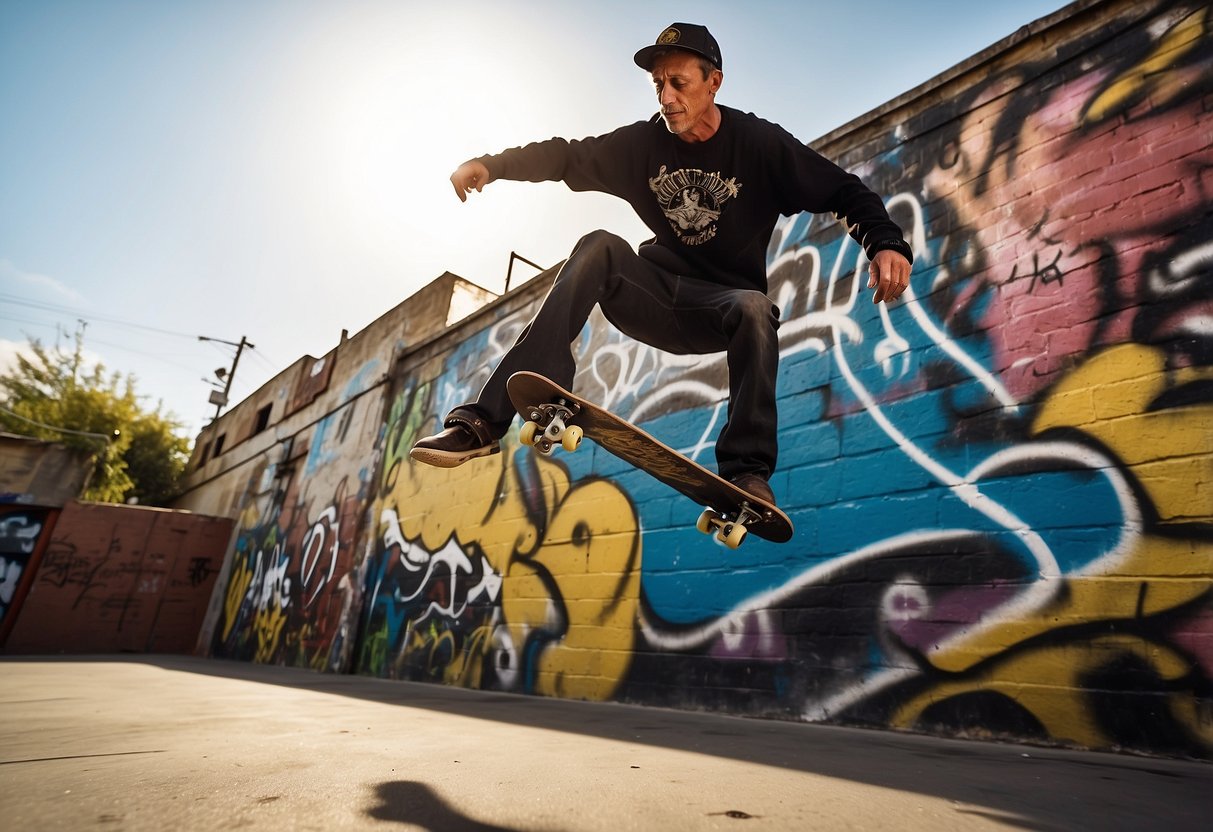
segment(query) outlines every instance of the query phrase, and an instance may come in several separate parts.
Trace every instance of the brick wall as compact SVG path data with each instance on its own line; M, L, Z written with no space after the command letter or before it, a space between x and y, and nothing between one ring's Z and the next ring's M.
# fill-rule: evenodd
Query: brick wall
M29 592L2 647L6 654L128 652L188 653L193 650L232 529L231 520L173 511L107 504L70 502L62 510L43 543Z
M1204 757L1213 755L1213 431L1210 336L1213 55L1209 6L1192 3L1080 2L814 144L882 192L917 251L913 287L905 303L878 309L865 297L862 254L829 217L798 216L781 223L768 250L771 295L782 311L779 393L781 461L772 483L798 532L785 546L753 540L732 553L694 531L697 506L595 448L542 459L508 437L502 454L449 472L413 466L406 450L452 406L472 396L534 309L549 274L399 361L377 421L357 411L305 463L341 485L341 498L314 535L249 537L244 570L218 589L229 601L212 635L219 654L526 693L724 710L741 714ZM597 316L576 343L577 389L706 463L724 414L727 381L722 357L679 358L629 342ZM310 644L309 589L323 573L325 589L343 588L322 643ZM254 622L286 610L297 617L259 630Z

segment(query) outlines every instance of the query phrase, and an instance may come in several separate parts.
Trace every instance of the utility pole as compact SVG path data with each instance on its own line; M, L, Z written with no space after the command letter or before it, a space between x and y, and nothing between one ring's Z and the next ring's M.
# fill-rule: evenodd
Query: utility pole
M231 386L241 355L245 348L254 349L255 345L247 341L246 337L242 335L239 343L203 336L198 336L198 341L207 341L225 344L237 348L230 370L220 367L214 373L224 384L222 391L213 390L209 398L210 403L215 404L216 408L214 419L218 418L223 407L227 405Z

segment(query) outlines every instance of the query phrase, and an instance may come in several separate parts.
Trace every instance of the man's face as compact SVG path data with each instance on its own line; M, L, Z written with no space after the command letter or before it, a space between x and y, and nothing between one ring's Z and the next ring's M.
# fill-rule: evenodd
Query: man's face
M701 141L711 136L716 130L714 95L720 86L723 76L719 70L713 70L705 80L698 58L690 52L678 51L659 57L651 68L651 75L661 108L661 113L669 131L688 141Z

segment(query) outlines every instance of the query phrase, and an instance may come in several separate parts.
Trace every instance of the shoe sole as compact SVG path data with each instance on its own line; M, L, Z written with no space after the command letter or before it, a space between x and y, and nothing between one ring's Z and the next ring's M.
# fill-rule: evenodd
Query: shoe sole
M429 448L413 448L409 455L414 460L434 467L445 468L455 468L471 460L500 453L500 446L487 446L470 451L459 452L445 451Z
M759 491L755 491L744 487L735 482L730 481L730 483L744 492L757 499L767 503L778 508L773 492L765 493Z

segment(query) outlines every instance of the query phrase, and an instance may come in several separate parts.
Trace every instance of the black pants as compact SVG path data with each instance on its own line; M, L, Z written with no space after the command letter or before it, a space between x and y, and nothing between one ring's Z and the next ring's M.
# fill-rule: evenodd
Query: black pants
M498 438L507 432L515 412L506 392L506 380L516 371L529 370L543 375L571 390L576 369L570 345L578 337L596 303L610 323L629 337L668 352L682 355L727 352L730 393L727 421L716 442L719 475L729 479L743 473L756 473L768 479L775 467L777 454L777 422L775 387L778 365L778 310L764 293L755 290L735 289L670 272L637 255L625 240L602 230L583 236L559 272L538 311L493 372L474 403L464 406L485 418Z

